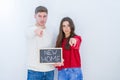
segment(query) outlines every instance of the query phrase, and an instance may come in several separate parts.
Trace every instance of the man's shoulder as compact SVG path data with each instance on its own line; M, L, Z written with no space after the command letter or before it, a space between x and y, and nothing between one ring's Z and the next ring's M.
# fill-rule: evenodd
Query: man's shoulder
M26 30L32 30L36 29L36 26L34 25L28 25L26 28Z
M54 33L53 35L52 31L50 31L50 30L46 28L45 31L45 35L49 38L53 38L53 37Z
M29 28L36 27L36 25L28 25L27 27Z
M45 31L47 34L51 34L50 30L47 28L45 28Z

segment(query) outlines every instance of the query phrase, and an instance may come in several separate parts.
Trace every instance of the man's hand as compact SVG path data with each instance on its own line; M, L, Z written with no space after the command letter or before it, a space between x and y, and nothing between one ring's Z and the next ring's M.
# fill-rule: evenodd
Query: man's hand
M56 66L54 67L59 66L63 66L64 64L59 62L52 65Z
M39 28L35 29L34 33L35 32L37 36L42 37L43 33L43 29L42 31L40 28Z
M56 66L54 67L59 66L64 66L64 62L63 64L64 60L63 58L62 61L63 62L59 62L52 65Z

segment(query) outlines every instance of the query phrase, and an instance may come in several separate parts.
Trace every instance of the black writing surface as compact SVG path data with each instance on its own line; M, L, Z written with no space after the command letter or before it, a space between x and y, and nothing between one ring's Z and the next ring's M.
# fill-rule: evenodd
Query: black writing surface
M40 49L40 53L39 51L40 55L40 63L53 63L62 62L62 48L48 48L50 49L46 48L44 49Z

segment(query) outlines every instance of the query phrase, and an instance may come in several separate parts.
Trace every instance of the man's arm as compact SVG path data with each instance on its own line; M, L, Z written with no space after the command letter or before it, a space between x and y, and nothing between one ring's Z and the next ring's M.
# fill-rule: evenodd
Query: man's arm
M33 27L31 27L26 30L26 35L28 38L32 38L36 36L42 37L43 31L39 28Z
M32 37L36 36L35 32L34 32L36 28L34 27L27 27L26 32L26 37L29 38L34 38Z

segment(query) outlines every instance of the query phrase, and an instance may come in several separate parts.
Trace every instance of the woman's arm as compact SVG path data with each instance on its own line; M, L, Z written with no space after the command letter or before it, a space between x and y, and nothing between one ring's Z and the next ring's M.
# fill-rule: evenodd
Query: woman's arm
M75 49L79 49L81 42L82 41L80 36L76 36L72 38L71 37L69 43L71 47Z

